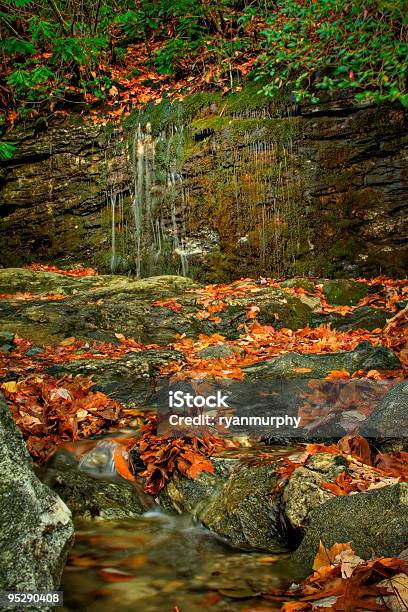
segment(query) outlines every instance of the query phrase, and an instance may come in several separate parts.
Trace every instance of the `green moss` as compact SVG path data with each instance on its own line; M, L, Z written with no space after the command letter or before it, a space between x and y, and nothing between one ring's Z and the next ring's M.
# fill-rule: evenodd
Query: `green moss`
M144 108L133 111L125 120L123 124L126 130L132 131L138 123L143 127L149 124L153 136L158 136L163 130L167 130L171 126L179 126L186 125L201 115L206 117L225 118L240 115L246 116L251 113L259 112L271 116L277 116L283 112L285 105L283 98L271 98L260 93L261 83L251 81L247 83L242 91L223 96L218 92L200 92L187 97L182 101L172 101L165 99L157 105L151 103Z
M337 279L339 280L323 281L323 292L328 303L338 305L355 305L359 302L361 298L366 296L369 290L367 284L355 281L343 279Z

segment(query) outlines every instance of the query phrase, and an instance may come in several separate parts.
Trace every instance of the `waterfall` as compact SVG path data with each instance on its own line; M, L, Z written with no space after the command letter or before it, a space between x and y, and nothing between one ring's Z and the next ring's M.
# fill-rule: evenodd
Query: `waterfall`
M170 271L175 264L172 260L174 254L178 255L182 244L184 228L183 205L179 211L179 199L184 200L182 180L182 176L177 166L178 149L183 145L183 128L172 124L167 131L164 130L154 137L150 123L143 124L138 120L133 136L131 157L133 173L132 211L134 231L134 271L137 277L160 273L163 268ZM181 274L187 274L187 265L185 259L180 255ZM155 163L158 156L160 163Z
M128 139L128 157L132 180L128 194L110 195L111 271L127 272L140 277L162 274L199 275L214 270L214 280L224 273L234 276L238 274L280 276L294 272L299 248L300 222L299 207L300 195L297 153L293 144L294 124L291 117L272 116L269 107L224 113L212 107L198 112L197 119L187 115L183 104L168 104L165 108L153 107L136 115Z
M112 275L115 271L116 267L116 202L117 196L113 193L110 194L111 214L111 257L110 268Z

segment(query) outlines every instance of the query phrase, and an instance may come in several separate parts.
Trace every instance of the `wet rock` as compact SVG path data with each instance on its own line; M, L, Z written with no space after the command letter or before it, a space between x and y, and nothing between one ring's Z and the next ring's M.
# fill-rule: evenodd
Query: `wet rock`
M356 281L344 279L337 279L335 280L326 280L322 282L323 293L328 303L335 305L347 305L352 306L358 304L359 301L369 293L369 288L367 284Z
M140 407L145 404L154 392L156 380L160 377L160 368L171 362L183 362L183 355L177 351L152 349L129 354L116 359L91 359L74 361L53 366L47 369L47 373L55 377L59 377L66 373L73 375L90 376L95 383L91 390L102 392L117 400L127 404L136 404Z
M372 436L378 438L395 438L400 439L404 438L406 444L408 436L408 381L404 381L394 387L387 392L381 400L373 412L366 420L364 424L366 435Z
M38 479L33 471L31 460L20 433L15 425L4 401L1 396L0 404L0 590L54 590L58 588L67 553L73 537L73 526L69 509L59 497Z
M245 372L248 379L304 378L308 379L323 378L332 370L344 369L351 374L358 370L368 371L373 369L382 370L389 370L401 368L399 360L391 350L384 347L373 347L369 342L363 342L353 351L344 351L327 354L303 354L292 352L284 354L272 359L245 368ZM310 370L305 372L306 368Z
M314 509L334 497L333 493L321 486L325 482L334 482L341 473L346 470L347 464L343 456L326 453L319 453L310 457L304 467L300 467L295 470L291 476L288 483L284 489L283 498L285 509L285 515L294 529L304 529L308 523L310 515Z
M277 475L273 466L259 466L249 467L245 466L233 473L218 492L217 492L196 511L197 518L205 526L232 546L243 550L265 550L273 552L283 552L288 550L288 545L279 496L272 491L277 482Z
M364 306L347 315L343 316L334 313L327 316L316 317L313 324L318 325L322 323L326 324L330 322L333 328L342 331L361 329L365 329L371 331L377 328L383 328L387 321L387 312L383 309L377 308L373 308L369 306Z
M310 522L301 545L294 555L297 561L310 571L321 540L329 547L336 543L344 543L350 541L357 555L365 559L369 559L374 551L375 555L388 557L397 556L406 548L408 537L408 483L402 483L391 486L387 486L376 490L333 498L317 508L310 516Z
M132 518L143 513L146 508L142 503L136 490L132 485L124 480L106 480L94 478L88 474L74 470L59 470L49 469L46 475L46 480L53 489L64 501L75 517L98 520L115 520Z
M177 472L174 472L169 482L160 494L160 502L164 509L175 511L181 514L186 512L195 514L196 510L206 504L213 494L221 488L238 463L236 459L230 459L212 458L212 462L215 468L214 475L207 472L201 472L197 478L193 480L187 478L181 475Z

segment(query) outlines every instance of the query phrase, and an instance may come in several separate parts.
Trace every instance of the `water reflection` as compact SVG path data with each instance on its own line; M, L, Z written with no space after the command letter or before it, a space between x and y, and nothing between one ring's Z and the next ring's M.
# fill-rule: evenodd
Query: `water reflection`
M75 546L72 550L64 573L62 585L65 602L63 610L110 611L139 611L147 612L168 611L193 612L205 609L233 612L247 610L278 610L279 606L261 599L255 595L274 587L287 585L291 582L288 556L257 553L243 553L229 548L207 531L192 522L191 517L167 515L156 510L131 521L95 523L78 523Z

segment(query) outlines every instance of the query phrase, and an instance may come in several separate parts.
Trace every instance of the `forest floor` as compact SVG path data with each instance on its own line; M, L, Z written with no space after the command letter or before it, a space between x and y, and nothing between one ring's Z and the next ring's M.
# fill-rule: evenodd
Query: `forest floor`
M158 430L158 416L149 405L152 389L170 380L171 384L186 382L197 392L210 392L214 383L241 384L247 380L274 382L284 380L302 382L302 402L295 408L303 426L302 437L287 439L287 444L301 445L294 454L284 450L276 462L277 489L285 488L297 470L307 468L312 456L324 454L342 458L344 469L319 487L334 497L350 496L408 481L408 454L405 441L395 434L397 447L382 446L379 439L360 436L365 419L372 419L381 400L408 377L408 286L406 281L387 278L329 281L313 279L242 279L229 284L198 286L187 279L171 277L133 281L124 277L99 276L91 269L60 270L51 266L34 265L27 269L0 270L0 340L0 372L4 396L35 460L47 464L61 448L79 457L90 452L103 434L111 442L112 473L132 483L141 482L152 499L167 491L176 474L194 482L206 474L216 474L214 459L241 445L257 446L256 436L225 435L226 431L198 430L183 436ZM393 597L406 602L408 567L403 559L391 555L362 559L349 542L341 541L328 546L321 542L310 577L288 590L276 588L261 594L274 607L280 601L285 611L312 610L328 597L333 610L356 610L356 602L364 609L390 609ZM334 416L344 435L323 435L315 429ZM258 466L270 462L268 455L273 447L264 442L257 454ZM379 433L390 438L386 423L381 423ZM270 609L258 603L251 610Z

